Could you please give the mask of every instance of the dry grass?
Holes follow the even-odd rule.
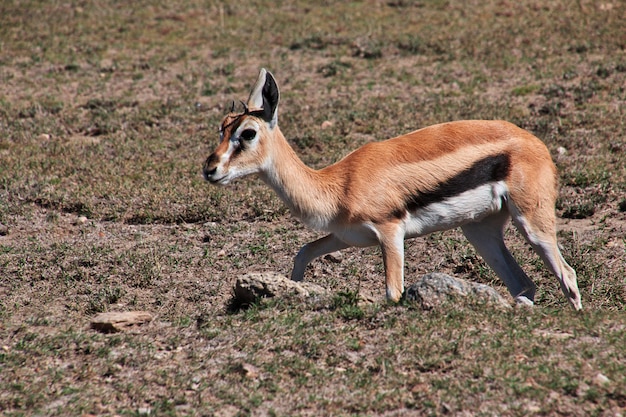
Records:
[[[626,407],[626,281],[626,144],[626,60],[623,25],[626,8],[621,2],[449,2],[445,1],[279,2],[258,1],[248,6],[215,2],[134,2],[126,6],[107,0],[95,3],[5,2],[0,6],[0,411],[4,415],[390,415],[620,415]],[[513,231],[507,236],[514,253],[539,286],[536,309],[505,312],[455,305],[443,311],[422,312],[409,305],[389,306],[383,300],[382,268],[379,249],[347,249],[340,265],[316,260],[305,277],[337,293],[333,307],[319,309],[279,301],[265,302],[244,311],[228,312],[233,279],[243,272],[268,270],[288,274],[296,249],[318,235],[293,221],[279,200],[256,179],[242,180],[227,189],[209,187],[200,176],[201,163],[217,140],[216,128],[231,99],[244,99],[260,65],[272,70],[282,89],[280,125],[302,158],[312,166],[324,166],[366,142],[396,135],[433,123],[464,118],[506,119],[534,132],[546,142],[559,168],[562,186],[558,205],[563,253],[579,273],[585,311],[578,315],[568,309],[556,282]],[[407,281],[435,269],[503,288],[458,232],[450,231],[407,242]],[[151,324],[128,333],[104,335],[88,329],[89,318],[99,311],[146,309],[157,316]],[[378,301],[370,305],[356,304],[357,293]]]

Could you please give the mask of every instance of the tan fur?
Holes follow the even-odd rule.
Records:
[[[504,226],[510,218],[560,281],[564,293],[576,309],[581,308],[575,272],[564,260],[557,247],[554,208],[556,197],[556,169],[544,144],[530,133],[510,123],[502,121],[458,121],[431,126],[385,141],[368,144],[352,152],[340,161],[321,170],[312,170],[299,159],[276,124],[278,92],[272,76],[263,69],[247,103],[251,106],[275,100],[272,117],[249,110],[239,115],[229,113],[222,122],[222,141],[204,164],[205,177],[212,182],[225,183],[240,176],[256,173],[279,194],[296,216],[312,227],[332,233],[303,247],[296,258],[292,278],[300,281],[308,263],[318,256],[350,246],[381,245],[385,267],[387,296],[396,302],[403,293],[403,239],[460,225],[470,241],[504,281],[512,295],[522,302],[533,302],[535,287],[507,250],[502,239]],[[454,178],[459,179],[487,158],[507,158],[507,176],[496,182],[478,183],[475,188],[461,189],[413,212],[407,210],[407,203],[413,196],[427,195]],[[245,130],[257,134],[253,139],[243,140]]]
[[[384,218],[388,213],[401,206],[407,193],[435,188],[439,183],[462,171],[482,157],[505,152],[511,154],[513,170],[507,183],[519,184],[511,189],[515,191],[514,200],[520,202],[520,209],[532,209],[536,202],[528,201],[528,197],[541,194],[537,188],[542,182],[548,187],[544,194],[553,195],[555,187],[553,165],[544,144],[532,135],[508,122],[480,121],[458,121],[429,127],[385,141],[367,144],[348,155],[340,161],[319,171],[313,170],[304,165],[287,142],[279,128],[274,130],[272,139],[265,142],[272,144],[275,161],[281,161],[275,168],[288,185],[280,188],[288,190],[294,205],[294,215],[304,218],[313,217],[335,218],[342,223],[373,221]],[[531,164],[537,160],[549,163],[550,180],[546,181],[543,174]],[[525,179],[525,172],[533,174],[535,178]],[[472,133],[466,136],[461,135],[463,131]]]

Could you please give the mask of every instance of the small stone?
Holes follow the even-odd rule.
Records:
[[[561,146],[560,145],[557,149],[557,152],[559,156],[563,156],[567,154],[567,149]]]
[[[88,220],[89,219],[85,216],[79,216],[76,220],[76,224],[79,225],[85,224]]]
[[[91,320],[91,328],[106,333],[119,332],[132,326],[141,325],[151,321],[153,316],[149,313],[144,311],[130,311],[126,312],[108,312],[99,314]]]
[[[574,333],[564,332],[552,331],[548,330],[536,329],[532,331],[532,335],[546,338],[550,338],[558,340],[564,340],[574,338]]]
[[[4,225],[5,224],[0,223],[0,236],[5,236],[9,234],[9,230],[8,226]]]
[[[607,384],[610,383],[610,379],[608,377],[601,373],[597,373],[593,380],[594,384],[598,386],[602,386]]]
[[[222,249],[217,252],[217,257],[225,257],[226,255],[226,253],[224,249]]]
[[[100,71],[105,72],[113,72],[115,69],[115,64],[113,60],[105,58],[100,61],[99,65]]]
[[[50,140],[51,136],[50,135],[46,133],[41,133],[37,138],[42,141],[45,141]]]
[[[325,120],[321,125],[321,129],[324,130],[332,127],[334,123],[333,122],[329,120]]]
[[[260,373],[259,368],[258,368],[253,365],[246,363],[242,364],[242,369],[245,377],[251,379],[256,379],[259,377]]]

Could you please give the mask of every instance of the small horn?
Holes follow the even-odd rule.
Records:
[[[232,102],[230,111],[231,113],[234,112],[235,108],[235,101],[233,100]]]
[[[244,114],[248,114],[249,113],[249,109],[247,105],[247,104],[240,100],[240,102],[242,105],[244,110]]]

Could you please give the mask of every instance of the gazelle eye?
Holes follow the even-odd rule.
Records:
[[[244,140],[249,141],[253,139],[256,135],[256,131],[253,129],[246,129],[241,132],[240,137]]]

